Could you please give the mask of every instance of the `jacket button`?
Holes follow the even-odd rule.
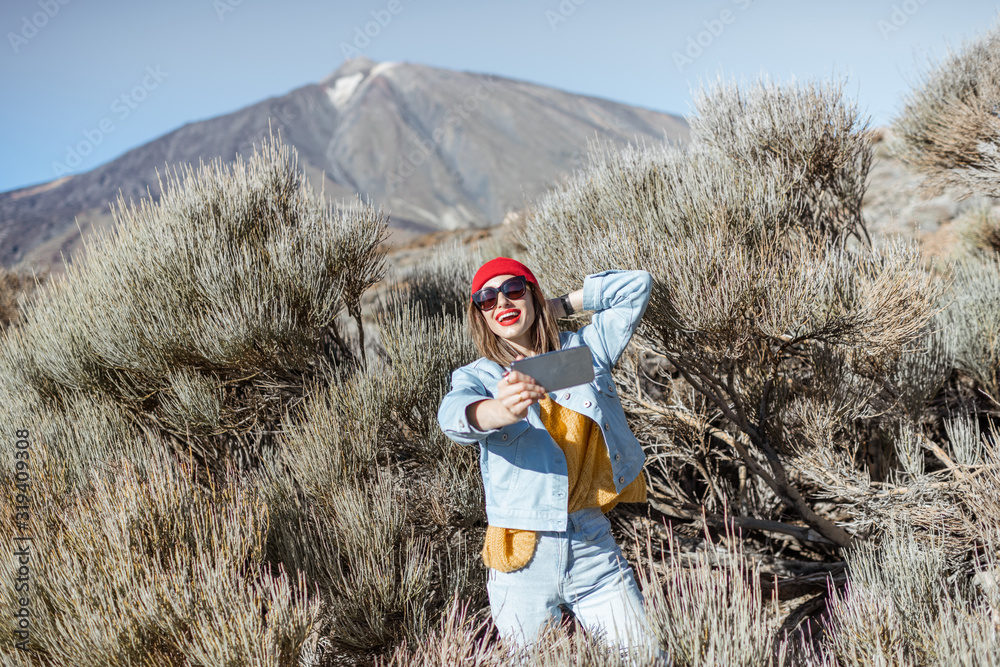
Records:
[[[608,389],[609,393],[614,393],[614,386],[609,384]]]
[[[615,460],[618,461],[620,461],[621,457],[620,453],[615,455]]]
[[[584,402],[584,407],[587,408],[591,407],[592,403],[589,400]]]
[[[624,484],[625,480],[625,478],[624,476],[620,476],[619,478],[619,482],[620,484]]]
[[[502,436],[502,439],[506,441],[508,438],[508,434],[504,433]]]
[[[568,392],[563,395],[563,400],[568,400],[571,396],[572,395]]]
[[[610,424],[606,422],[604,425],[605,427],[605,429],[610,429]]]

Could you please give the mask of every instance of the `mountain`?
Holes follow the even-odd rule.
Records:
[[[686,140],[688,124],[680,117],[486,74],[453,71],[408,63],[376,63],[364,57],[346,61],[326,79],[222,116],[185,125],[88,172],[0,194],[0,264],[60,264],[60,252],[69,257],[80,245],[80,232],[112,225],[108,205],[121,193],[126,200],[159,195],[157,171],[162,175],[166,166],[221,158],[227,162],[252,153],[252,146],[273,131],[298,150],[300,164],[312,182],[334,200],[351,199],[357,192],[390,211],[393,228],[418,232],[489,226],[500,222],[509,211],[519,209],[581,164],[590,139],[620,145],[640,141]]]

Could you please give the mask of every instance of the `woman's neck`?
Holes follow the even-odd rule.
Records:
[[[533,348],[526,344],[527,341],[518,339],[520,340],[507,340],[508,344],[519,354],[525,357],[535,356],[538,354]]]

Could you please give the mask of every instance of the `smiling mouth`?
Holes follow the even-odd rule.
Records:
[[[514,324],[520,319],[521,311],[514,309],[503,312],[497,319],[497,322],[502,326],[509,326]]]

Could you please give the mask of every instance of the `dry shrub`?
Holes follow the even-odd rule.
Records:
[[[933,618],[946,592],[944,587],[947,563],[944,550],[920,546],[909,534],[890,535],[881,545],[870,544],[860,545],[850,557],[851,578],[843,593],[831,601],[831,629],[829,633],[831,648],[841,663],[847,665],[894,664],[922,664],[933,647],[920,632]]]
[[[403,642],[385,663],[385,667],[449,667],[453,665],[468,665],[478,667],[498,667],[513,664],[535,667],[559,667],[565,665],[586,665],[596,667],[623,667],[640,664],[659,665],[647,650],[633,651],[628,655],[610,648],[599,639],[586,634],[578,629],[574,632],[566,626],[550,626],[543,629],[533,644],[520,649],[493,640],[494,628],[484,612],[471,612],[467,606],[456,600],[441,621],[440,625],[422,641],[414,644]]]
[[[406,291],[396,295],[409,302],[421,304],[428,313],[440,313],[453,316],[460,320],[464,319],[465,307],[469,297],[468,290],[472,277],[480,265],[489,257],[482,248],[474,249],[464,247],[456,242],[451,242],[440,247],[422,259],[420,263],[400,277],[397,284]]]
[[[595,667],[624,667],[634,665],[667,665],[649,649],[632,649],[627,653],[610,648],[601,638],[590,635],[568,624],[548,626],[542,629],[533,643],[521,648],[509,646],[494,638],[495,631],[485,611],[472,612],[467,605],[455,600],[446,614],[442,616],[440,625],[418,643],[402,642],[385,663],[376,663],[388,667],[449,667],[453,665],[468,665],[478,667],[499,667],[512,664],[536,667],[560,667],[564,665],[585,665]]]
[[[442,615],[438,627],[433,629],[423,640],[414,644],[404,641],[396,648],[386,664],[386,667],[449,667],[453,665],[468,665],[472,667],[490,667],[501,664],[504,656],[486,641],[486,635],[493,632],[492,624],[486,614],[470,611],[468,604],[454,599],[446,614]]]
[[[75,391],[121,405],[134,420],[155,429],[179,451],[212,468],[231,458],[250,464],[273,443],[276,424],[301,400],[303,384],[359,359],[346,345],[336,318],[343,310],[360,321],[360,294],[384,274],[380,244],[386,223],[382,213],[361,204],[348,210],[334,208],[309,188],[290,149],[271,139],[245,164],[240,158],[232,167],[217,163],[172,171],[162,182],[159,202],[117,203],[114,232],[103,233],[87,244],[88,258],[84,267],[72,266],[33,298],[20,326],[12,331],[1,350],[16,386],[33,388],[50,409],[59,409]]]
[[[333,651],[373,655],[390,649],[401,641],[418,641],[437,625],[438,618],[455,595],[482,605],[485,591],[478,551],[485,523],[477,451],[449,444],[436,426],[436,411],[454,368],[475,359],[475,351],[453,301],[464,288],[453,283],[468,278],[455,275],[453,258],[429,263],[391,289],[377,316],[380,357],[310,394],[301,409],[301,419],[282,435],[276,457],[261,474],[266,495],[280,510],[282,518],[271,526],[269,553],[290,570],[302,570],[319,588],[324,601],[321,633]]]
[[[995,214],[991,206],[983,206],[971,210],[956,221],[962,239],[968,253],[983,258],[993,257],[1000,254],[1000,221]]]
[[[484,503],[477,448],[457,446],[443,434],[437,424],[437,410],[444,395],[450,388],[451,372],[479,356],[465,323],[468,283],[483,258],[478,253],[464,252],[453,246],[445,246],[408,274],[396,289],[390,292],[383,311],[378,315],[381,339],[387,362],[395,379],[394,407],[398,432],[394,439],[399,450],[423,466],[414,476],[409,499],[419,516],[431,518],[431,523],[469,528],[485,526]],[[472,535],[481,537],[477,529]]]
[[[633,648],[627,656],[606,646],[602,637],[589,634],[570,623],[544,628],[534,642],[518,650],[497,639],[485,612],[474,612],[465,604],[455,600],[438,627],[417,643],[403,642],[386,663],[388,667],[432,667],[461,664],[485,666],[515,664],[549,666],[576,664],[604,667],[671,664],[681,666],[781,664],[787,651],[784,643],[772,644],[779,615],[761,591],[758,567],[746,558],[735,538],[714,553],[684,554],[673,542],[655,558],[650,551],[640,570],[651,646]]]
[[[952,560],[947,550],[932,540],[918,540],[908,527],[895,526],[879,544],[864,544],[848,555],[852,575],[846,589],[831,601],[829,626],[824,643],[840,665],[993,665],[1000,663],[1000,648],[995,627],[997,595],[992,591],[983,591],[963,565]]]
[[[939,311],[930,322],[922,334],[908,347],[903,350],[890,375],[891,383],[899,389],[899,403],[911,420],[917,421],[924,415],[932,399],[939,393],[951,374],[955,364],[955,352],[956,342],[954,330],[944,326]]]
[[[17,272],[0,267],[0,331],[16,323],[19,319],[21,310],[19,304],[19,300],[28,298],[32,293],[46,282],[49,274],[47,270],[39,273],[32,272],[30,276],[24,271]]]
[[[702,551],[684,559],[678,544],[671,542],[666,551],[666,562],[654,564],[653,559],[642,577],[648,620],[659,645],[665,649],[676,666],[741,665],[750,666],[780,664],[785,650],[783,646],[775,653],[774,637],[778,627],[776,609],[762,593],[759,568],[746,558],[739,539],[731,532],[725,546],[710,552]]]
[[[691,128],[694,143],[722,153],[743,169],[772,168],[776,182],[784,185],[793,200],[790,211],[792,224],[810,231],[820,238],[838,241],[849,235],[867,240],[861,214],[861,202],[866,189],[866,178],[873,155],[873,137],[854,105],[843,99],[843,82],[810,82],[798,87],[784,87],[766,78],[752,84],[742,86],[721,80],[710,90],[702,90],[696,99]]]
[[[696,115],[691,118],[692,140],[688,150],[673,146],[631,147],[619,152],[596,148],[592,167],[575,175],[565,186],[541,198],[529,211],[524,240],[541,271],[561,289],[577,286],[590,267],[611,265],[644,266],[658,257],[662,249],[675,243],[697,243],[721,234],[718,243],[736,242],[739,252],[765,246],[787,235],[839,243],[851,236],[865,236],[860,210],[872,149],[866,122],[842,95],[842,86],[812,84],[786,88],[766,81],[743,90],[734,83],[721,82],[698,96]]]
[[[19,382],[19,374],[7,359],[0,358],[0,436],[8,443],[16,442],[18,430],[27,430],[36,448],[45,450],[47,455],[34,471],[66,493],[86,482],[91,471],[105,462],[126,456],[145,472],[148,453],[147,441],[139,437],[140,432],[130,420],[126,409],[115,402],[92,397],[83,392],[66,392],[58,401],[50,402],[33,386]],[[4,457],[0,463],[4,476],[13,476],[14,458]]]
[[[1000,115],[997,104],[1000,99],[1000,34],[995,26],[983,36],[950,53],[940,62],[932,65],[906,99],[903,110],[893,124],[897,140],[895,149],[900,158],[924,176],[927,193],[936,194],[953,187],[961,195],[981,194],[1000,197]]]
[[[109,460],[105,470],[93,473],[79,492],[66,494],[39,473],[47,463],[44,449],[33,451],[28,495],[31,519],[18,533],[31,535],[31,607],[33,612],[30,648],[48,664],[99,665],[229,664],[268,665],[297,665],[299,652],[317,617],[318,602],[308,598],[304,581],[279,570],[272,573],[262,559],[269,512],[253,487],[235,481],[224,488],[205,490],[196,483],[189,471],[178,469],[162,447],[150,443],[147,473],[141,474],[127,459]],[[3,512],[12,516],[17,490],[9,478],[3,483]],[[3,598],[4,614],[13,619],[17,597],[10,586]],[[6,580],[13,582],[17,563],[12,557],[0,565]],[[14,532],[0,533],[4,548],[15,553]],[[2,650],[16,651],[8,641]]]
[[[1000,323],[997,317],[1000,312],[1000,257],[989,257],[982,259],[967,256],[952,266],[954,285],[950,300],[938,319],[940,327],[955,358],[955,366],[974,380],[995,400],[1000,399]]]

